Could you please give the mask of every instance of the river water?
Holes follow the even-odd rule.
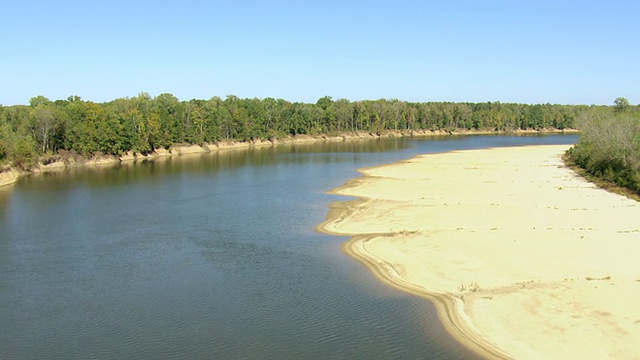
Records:
[[[465,359],[474,357],[444,331],[430,302],[382,285],[360,264],[340,252],[340,245],[348,239],[316,233],[313,229],[325,219],[330,202],[345,199],[324,193],[358,175],[357,168],[393,162],[419,154],[463,149],[534,144],[573,144],[578,136],[482,136],[448,137],[428,140],[388,139],[293,145],[189,155],[99,168],[88,168],[24,178],[12,187],[0,188],[0,359]]]

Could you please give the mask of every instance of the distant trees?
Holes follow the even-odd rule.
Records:
[[[577,123],[581,131],[579,142],[568,153],[569,159],[584,169],[590,174],[607,181],[629,189],[640,195],[640,113],[637,107],[631,106],[625,98],[616,98],[613,109],[605,108],[590,109],[580,114]]]
[[[63,152],[72,152],[85,156],[91,156],[98,153],[119,155],[128,152],[148,153],[159,147],[167,147],[173,144],[215,142],[227,140],[248,141],[271,139],[303,134],[311,135],[357,131],[375,133],[391,130],[397,131],[418,130],[450,131],[458,129],[481,130],[505,130],[554,128],[561,129],[573,127],[576,118],[592,107],[544,104],[532,105],[493,102],[481,103],[461,103],[439,102],[414,103],[391,99],[352,101],[325,96],[310,104],[272,98],[258,99],[243,99],[231,94],[224,99],[216,97],[206,100],[194,99],[182,102],[167,92],[154,97],[144,92],[132,98],[121,98],[105,103],[85,101],[75,94],[63,100],[52,101],[42,96],[33,97],[27,106],[0,107],[0,161],[19,163],[27,166],[40,156],[50,156]]]

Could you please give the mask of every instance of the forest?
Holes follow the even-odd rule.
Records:
[[[173,94],[164,93],[152,98],[147,92],[134,97],[117,99],[103,103],[82,100],[79,96],[70,96],[64,100],[50,100],[42,96],[31,98],[28,105],[0,106],[0,163],[26,169],[33,167],[36,161],[68,154],[90,157],[100,154],[121,155],[130,152],[146,154],[160,147],[167,148],[175,144],[201,144],[232,140],[244,142],[279,139],[300,135],[337,134],[351,132],[364,132],[375,134],[391,130],[400,131],[423,130],[444,131],[469,130],[508,131],[520,129],[557,129],[574,128],[578,117],[598,107],[587,106],[544,104],[533,105],[493,102],[477,103],[427,102],[419,103],[389,99],[354,101],[342,99],[334,100],[328,96],[318,99],[316,103],[303,103],[271,98],[239,98],[233,95],[202,100],[179,101]]]
[[[580,114],[576,120],[576,125],[581,131],[578,144],[567,152],[568,160],[586,171],[586,173],[604,182],[600,185],[614,184],[620,187],[630,190],[633,194],[640,195],[640,112],[637,106],[631,106],[626,98],[617,98],[614,102],[615,106],[608,108],[593,108]]]
[[[395,99],[352,101],[325,96],[312,103],[291,102],[282,99],[266,98],[213,97],[207,100],[181,101],[173,95],[166,93],[153,97],[144,92],[130,98],[120,98],[104,103],[85,101],[74,95],[64,100],[50,100],[42,96],[31,97],[28,105],[0,106],[0,165],[4,168],[11,166],[26,170],[33,168],[39,160],[44,163],[66,156],[93,157],[97,155],[123,155],[129,152],[147,154],[161,147],[168,148],[172,145],[214,143],[225,141],[247,142],[280,139],[302,135],[336,135],[353,132],[363,132],[378,135],[387,131],[410,131],[419,130],[452,132],[458,130],[500,131],[564,129],[578,128],[581,132],[578,144],[568,152],[567,159],[593,176],[640,194],[640,110],[623,98],[616,98],[613,106],[499,103],[408,102]]]

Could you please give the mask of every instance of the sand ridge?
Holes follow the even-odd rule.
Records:
[[[599,189],[564,166],[561,157],[569,145],[546,145],[475,150],[424,155],[394,164],[362,169],[363,177],[351,180],[332,193],[357,197],[355,201],[335,203],[320,231],[353,237],[344,250],[366,264],[378,277],[408,291],[428,296],[435,302],[448,329],[464,343],[488,357],[539,358],[640,358],[640,260],[640,203]]]

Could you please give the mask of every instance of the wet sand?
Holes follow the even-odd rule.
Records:
[[[363,177],[351,180],[331,193],[357,197],[358,200],[335,203],[320,230],[332,234],[354,236],[344,247],[344,251],[364,263],[380,279],[401,289],[432,299],[444,324],[463,344],[485,356],[525,359],[574,358],[640,358],[640,203],[599,189],[564,166],[560,156],[570,147],[553,145],[488,149],[424,155],[399,163],[361,170]]]

